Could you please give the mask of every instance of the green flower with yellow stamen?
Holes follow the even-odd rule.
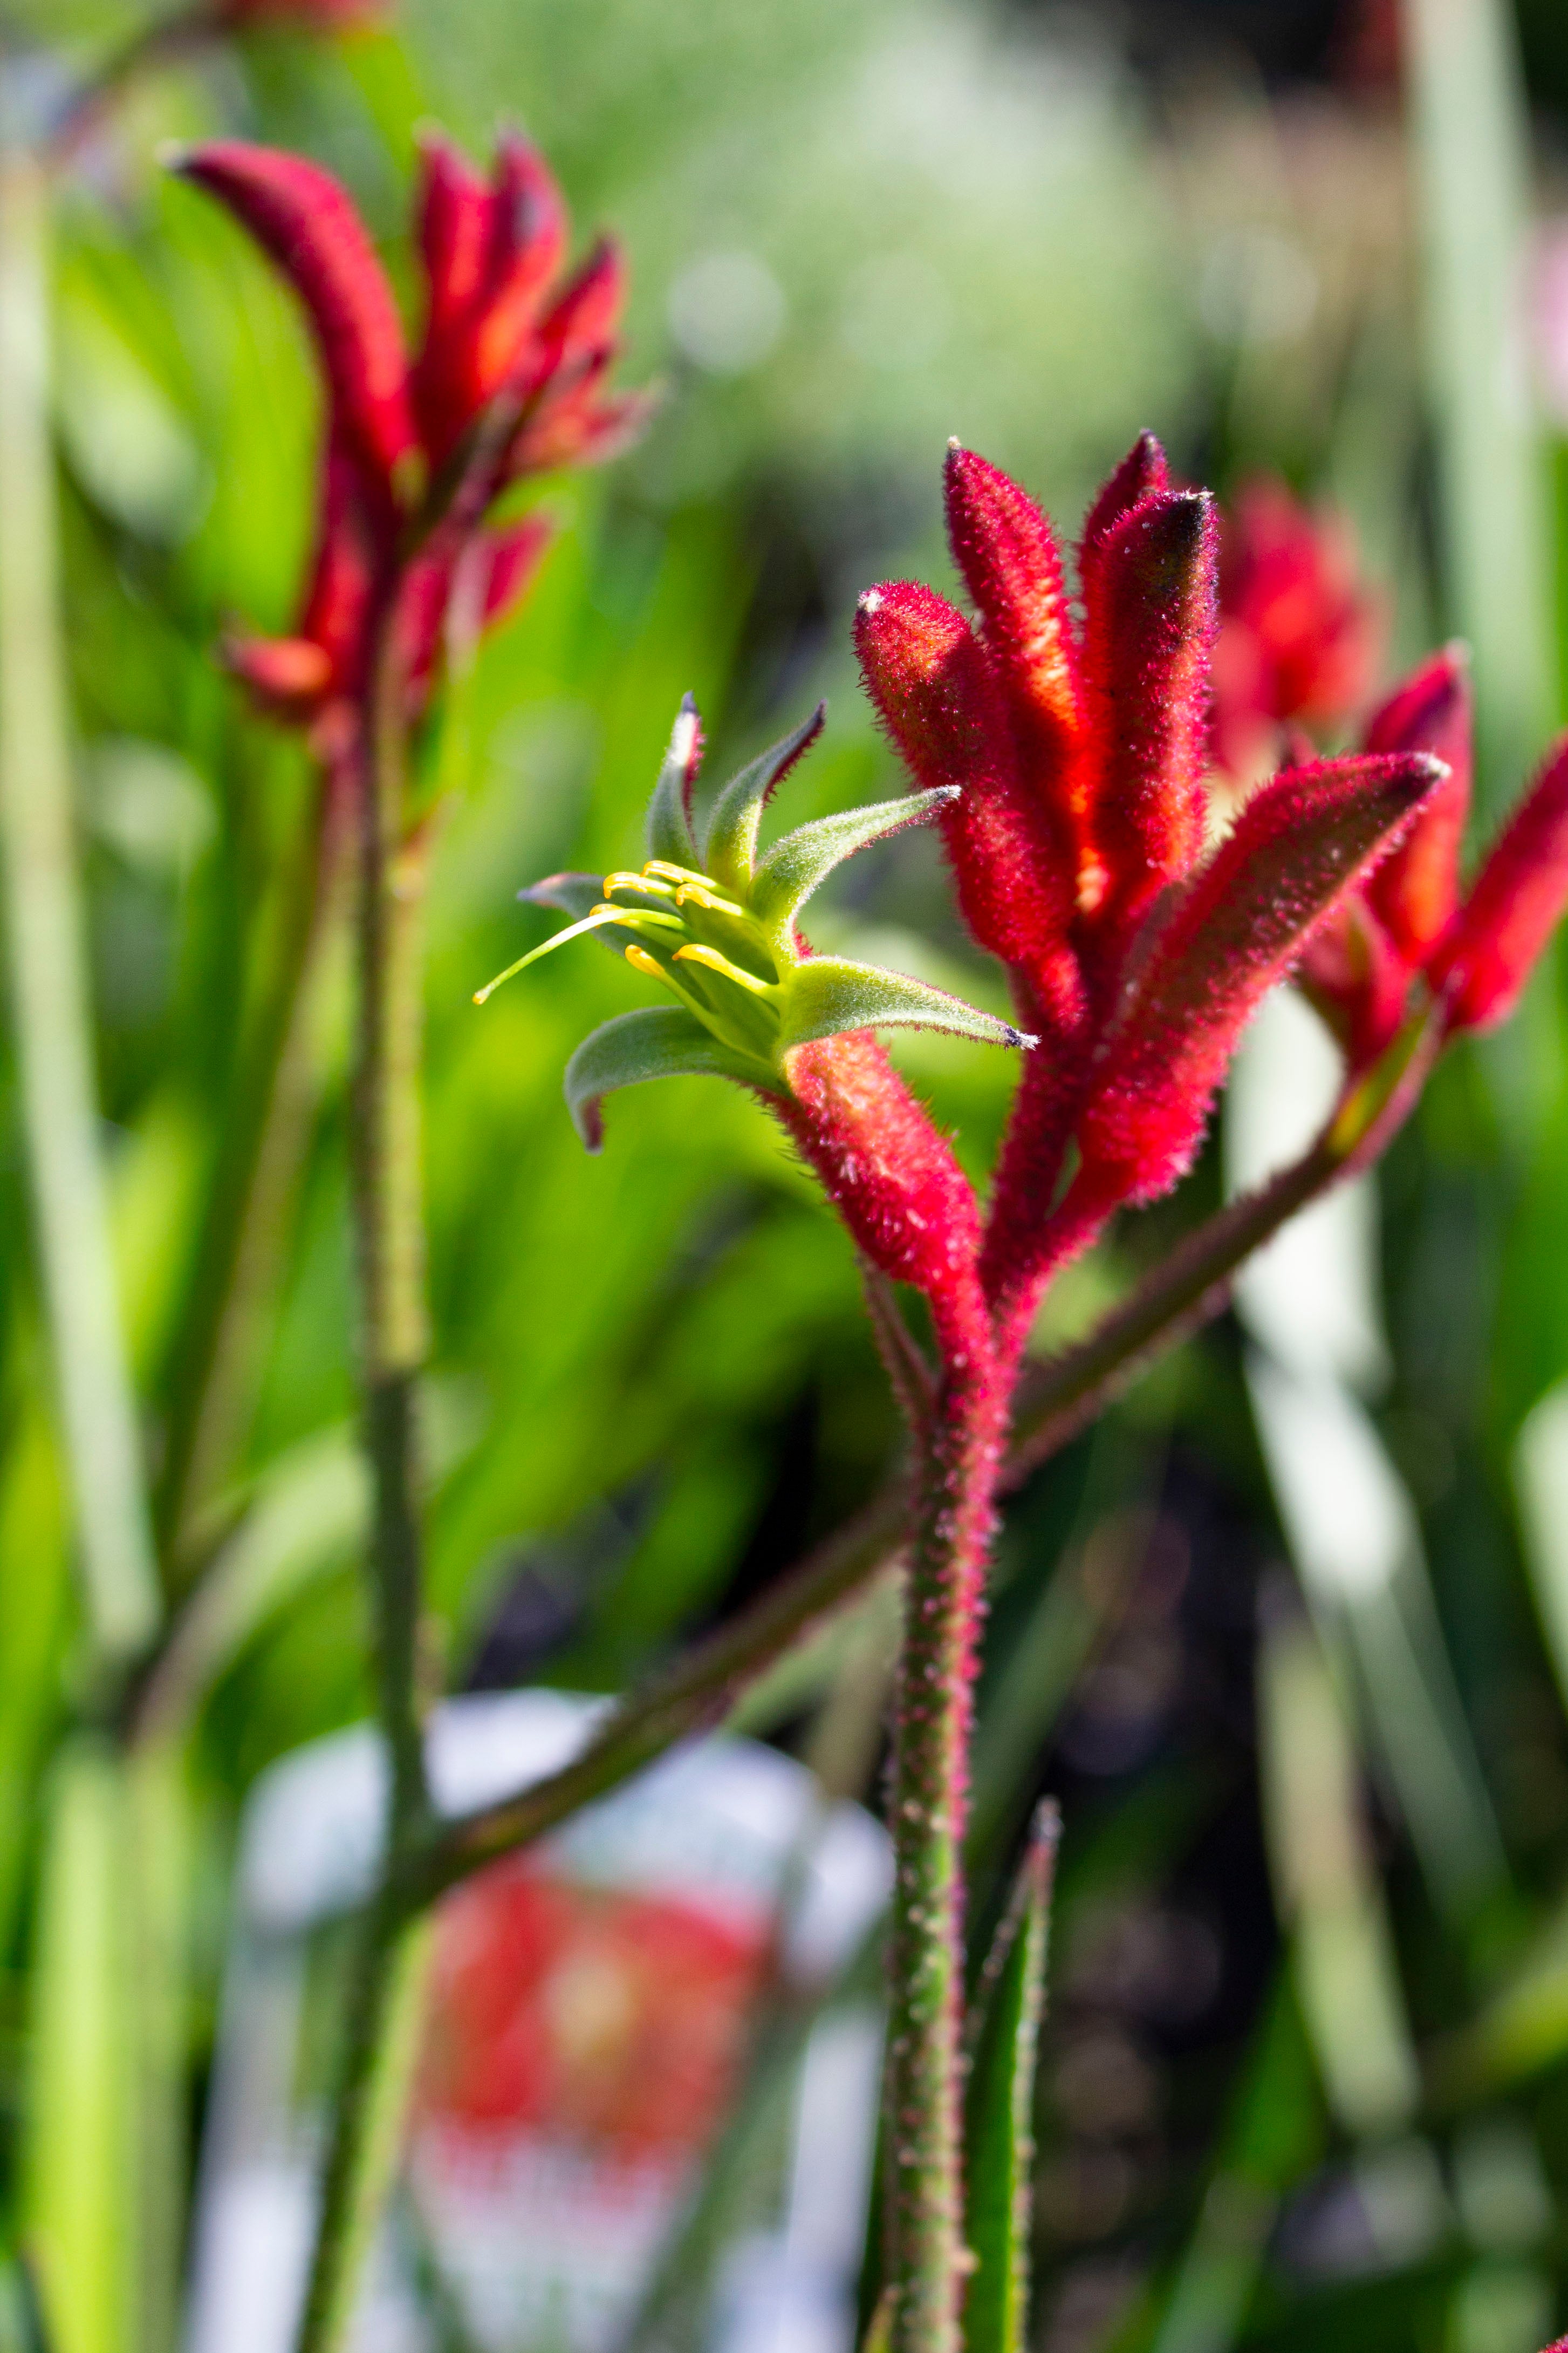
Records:
[[[821,731],[823,710],[744,769],[718,794],[698,842],[689,809],[702,740],[695,704],[685,698],[647,814],[648,860],[639,871],[556,875],[518,894],[524,902],[558,907],[575,920],[476,993],[481,1004],[504,982],[574,937],[596,931],[640,973],[659,982],[678,1002],[626,1013],[601,1026],[576,1050],[565,1074],[566,1095],[574,1123],[590,1151],[600,1145],[602,1097],[617,1087],[665,1075],[725,1075],[778,1097],[790,1094],[789,1057],[797,1047],[837,1034],[894,1026],[937,1029],[994,1043],[1026,1047],[1037,1042],[1008,1024],[917,979],[846,958],[810,954],[795,929],[800,908],[832,870],[860,848],[929,817],[958,792],[947,786],[805,824],[758,857],[760,819],[774,787]]]

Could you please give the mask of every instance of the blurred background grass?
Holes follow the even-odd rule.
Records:
[[[1019,474],[1071,532],[1096,479],[1151,425],[1185,474],[1229,489],[1273,469],[1353,518],[1366,573],[1388,590],[1393,664],[1458,628],[1476,647],[1482,807],[1515,791],[1561,703],[1568,336],[1534,301],[1535,246],[1567,199],[1568,56],[1555,0],[1468,5],[981,6],[979,0],[407,0],[387,30],[319,48],[280,31],[146,85],[57,219],[57,371],[70,657],[91,939],[125,1310],[154,1472],[202,1308],[204,1208],[251,1084],[289,954],[309,781],[299,751],[249,716],[212,659],[235,619],[288,620],[304,556],[318,421],[296,318],[237,232],[153,162],[160,141],[223,128],[302,148],[350,181],[405,283],[412,142],[431,114],[479,148],[515,118],[560,172],[582,233],[613,227],[633,266],[628,381],[660,379],[666,400],[643,446],[603,480],[543,486],[563,528],[522,614],[487,649],[432,754],[461,778],[431,910],[429,1168],[439,1474],[432,1505],[434,1600],[454,1687],[619,1688],[679,1637],[721,1617],[854,1506],[896,1441],[847,1245],[759,1113],[731,1091],[687,1081],[617,1100],[602,1158],[586,1161],[560,1096],[560,1067],[578,1037],[626,1001],[609,959],[583,951],[509,988],[482,1015],[470,990],[544,932],[521,883],[631,859],[651,776],[679,694],[695,690],[723,774],[825,691],[826,744],[789,786],[794,818],[898,789],[848,659],[852,599],[870,580],[910,570],[950,586],[940,534],[939,461],[950,433]],[[1031,1799],[1043,1788],[1067,1810],[1053,2012],[1041,2073],[1037,2341],[1217,2353],[1333,2330],[1348,2345],[1528,2353],[1554,2327],[1568,2284],[1568,1442],[1549,1394],[1568,1371],[1568,1092],[1558,974],[1544,975],[1514,1029],[1450,1059],[1378,1182],[1373,1289],[1384,1369],[1347,1384],[1407,1517],[1372,1600],[1281,1515],[1228,1319],[1146,1383],[1012,1509],[1003,1543],[981,1712],[976,1872],[982,1916]],[[195,1810],[185,2073],[198,2116],[211,2038],[228,1854],[238,1808],[256,1775],[298,1744],[365,1711],[350,1461],[352,1290],[344,1217],[346,976],[328,974],[316,1009],[319,1102],[245,1468],[269,1599],[250,1613],[203,1706],[188,1764]],[[16,2229],[50,1765],[79,1695],[76,1609],[8,1063],[0,1065],[0,2209]],[[893,960],[987,999],[928,843],[917,835],[857,860],[823,911],[819,936],[900,935]],[[1005,1110],[1003,1057],[915,1039],[900,1052],[977,1171]],[[1052,1310],[1079,1318],[1207,1205],[1223,1182],[1215,1149],[1177,1200],[1117,1237]],[[84,60],[127,28],[121,12],[63,0],[11,8],[11,72]],[[798,1747],[820,1695],[797,1680],[752,1719]],[[1412,1815],[1430,1788],[1456,1793],[1436,1831]]]

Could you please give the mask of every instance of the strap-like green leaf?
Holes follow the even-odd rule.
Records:
[[[696,1018],[679,1007],[644,1008],[615,1018],[593,1032],[573,1054],[564,1074],[564,1092],[573,1121],[586,1149],[597,1153],[602,1144],[601,1103],[605,1095],[619,1088],[658,1078],[685,1075],[721,1075],[780,1092],[780,1082],[767,1064],[725,1048]]]
[[[848,810],[803,826],[774,843],[757,870],[751,892],[750,909],[764,930],[783,938],[785,948],[797,910],[837,865],[868,844],[925,819],[960,794],[958,786],[943,786],[892,801]]]
[[[822,729],[826,706],[820,702],[808,719],[741,771],[721,792],[709,817],[701,846],[703,870],[721,884],[742,896],[751,884],[762,811],[780,780],[805,753]]]
[[[1060,1818],[1049,1800],[1037,1813],[1026,1855],[978,1994],[985,2005],[966,2105],[966,2241],[977,2263],[966,2293],[963,2320],[964,2353],[1022,2353],[1027,2315],[1029,2219],[1034,2147],[1032,2116],[1039,2026],[1043,2015],[1051,1889]]]
[[[647,817],[647,839],[649,857],[689,868],[696,868],[698,853],[687,811],[687,797],[700,761],[702,736],[695,699],[687,693],[681,704]]]
[[[938,1029],[994,1044],[1025,1048],[1038,1042],[1009,1024],[918,979],[845,958],[826,956],[811,958],[790,973],[784,1001],[780,1051],[821,1038],[858,1029],[897,1026]]]

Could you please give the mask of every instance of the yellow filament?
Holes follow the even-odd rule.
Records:
[[[643,870],[644,876],[668,881],[677,885],[701,879],[693,875],[691,871],[668,861],[654,860],[647,862]]]
[[[690,961],[700,964],[758,997],[770,997],[774,994],[773,987],[732,963],[718,952],[703,944],[692,943],[675,950],[673,962]]]
[[[707,884],[689,882],[676,889],[674,896],[676,907],[682,907],[689,901],[706,911],[720,913],[743,920],[745,913],[741,906],[715,892]]]
[[[626,871],[617,871],[605,876],[602,887],[607,897],[621,890],[634,891],[647,895],[670,896],[672,885]]]

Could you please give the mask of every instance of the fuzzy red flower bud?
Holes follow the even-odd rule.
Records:
[[[1217,1087],[1253,1011],[1298,955],[1310,929],[1385,849],[1444,776],[1440,763],[1420,754],[1354,758],[1285,772],[1251,798],[1235,827],[1161,926],[1100,1048],[1078,1135],[1083,1160],[1078,1189],[1106,1202],[1155,1199],[1184,1175],[1200,1142]]]
[[[988,1321],[974,1270],[980,1240],[978,1205],[949,1144],[909,1090],[873,1036],[858,1031],[795,1049],[790,1060],[790,1098],[773,1107],[867,1259],[889,1278],[916,1286],[931,1303],[945,1359],[983,1354],[988,1345]]]
[[[946,515],[952,554],[983,619],[985,646],[1009,690],[1011,706],[1039,770],[1033,781],[1065,807],[1072,805],[1080,718],[1077,652],[1060,555],[1047,518],[1022,489],[989,462],[953,442],[946,464]]]
[[[220,142],[190,150],[174,168],[222,201],[277,263],[303,303],[318,343],[338,426],[374,478],[391,492],[404,485],[417,443],[410,404],[403,331],[390,285],[350,198],[331,174],[300,157],[237,142]]]
[[[1371,719],[1363,740],[1368,753],[1426,750],[1445,762],[1450,774],[1425,805],[1399,847],[1375,870],[1366,887],[1367,899],[1398,953],[1413,966],[1421,964],[1448,924],[1458,900],[1460,851],[1468,811],[1472,779],[1472,709],[1465,649],[1448,646],[1424,663],[1388,697]]]
[[[1156,491],[1128,508],[1105,531],[1086,579],[1085,702],[1092,741],[1089,826],[1102,870],[1106,909],[1123,934],[1136,923],[1162,888],[1189,873],[1202,854],[1205,837],[1209,662],[1215,625],[1216,523],[1208,495]]]
[[[1044,798],[1026,789],[1006,710],[987,655],[963,616],[932,591],[916,584],[896,582],[868,590],[860,599],[855,626],[856,642],[868,691],[914,776],[927,789],[962,785],[963,792],[942,812],[940,821],[963,918],[980,944],[1027,975],[1038,972],[1061,946],[1072,912],[1074,871]]]
[[[1150,497],[1170,491],[1169,469],[1164,452],[1155,435],[1145,430],[1102,486],[1087,515],[1079,544],[1079,571],[1086,593],[1107,540],[1124,516]]]
[[[1482,1029],[1495,1026],[1513,1011],[1529,976],[1568,903],[1568,737],[1559,741],[1489,855],[1473,887],[1429,964],[1428,975],[1433,989],[1448,994],[1447,1022],[1452,1030]]]
[[[1280,726],[1294,720],[1322,730],[1342,725],[1362,703],[1373,681],[1384,632],[1382,607],[1361,586],[1349,530],[1334,517],[1315,515],[1300,504],[1284,484],[1266,478],[1244,488],[1224,527],[1220,581],[1222,624],[1215,655],[1215,745],[1217,763],[1244,784],[1272,765]]]

